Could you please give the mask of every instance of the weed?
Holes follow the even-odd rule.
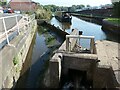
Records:
[[[13,64],[16,65],[18,64],[19,60],[18,56],[15,56],[13,59]]]

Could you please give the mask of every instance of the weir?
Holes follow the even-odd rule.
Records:
[[[104,63],[103,60],[106,61],[107,57],[103,59],[101,59],[103,56],[100,59],[100,53],[103,54],[98,50],[104,51],[105,49],[106,48],[101,48],[97,46],[101,43],[97,43],[97,45],[94,41],[94,37],[92,36],[81,36],[77,30],[74,30],[71,34],[66,36],[66,41],[65,41],[54,55],[50,61],[49,63],[50,65],[50,87],[53,88],[61,88],[61,83],[63,79],[61,78],[67,79],[63,77],[68,77],[70,76],[69,71],[71,70],[75,71],[76,70],[79,72],[86,72],[86,85],[88,82],[90,86],[85,88],[103,88],[107,89],[109,88],[113,88],[117,89],[119,86],[120,85],[118,79],[114,74],[115,73],[112,68],[115,67]],[[81,51],[82,50],[85,52],[75,52],[74,49],[79,45],[76,45],[77,43],[78,38],[92,39],[91,40],[90,44],[91,43],[90,51],[89,53],[87,52],[88,50],[81,49],[80,45],[79,47]],[[79,83],[77,83],[79,85],[80,85],[80,81],[74,81]],[[74,83],[74,88],[76,88],[76,84],[75,85]],[[101,66],[101,62],[103,62],[102,64]],[[118,64],[119,63],[115,64],[118,65]],[[108,74],[109,76],[109,77],[107,76]],[[75,77],[74,78],[75,80]]]
[[[106,89],[111,88],[115,88],[115,89],[119,88],[120,84],[119,83],[119,61],[119,56],[115,55],[114,57],[107,57],[110,56],[110,53],[106,52],[106,48],[110,49],[114,43],[112,42],[101,41],[95,42],[94,40],[94,36],[85,36],[79,35],[79,31],[75,29],[74,29],[70,35],[63,31],[46,22],[43,22],[47,25],[52,28],[52,30],[60,35],[66,39],[59,49],[56,51],[54,55],[49,62],[50,69],[49,73],[50,77],[50,87],[53,88],[61,88],[61,83],[63,79],[64,76],[70,76],[72,75],[70,74],[75,72],[75,76],[73,75],[71,76],[75,79],[73,84],[74,88],[80,88],[81,83],[85,80],[88,85],[86,88],[104,88]],[[34,21],[33,23],[29,25],[29,24],[26,25],[27,29],[25,33],[20,31],[20,34],[11,41],[10,44],[14,45],[16,47],[7,46],[7,45],[0,51],[0,55],[2,58],[0,62],[1,66],[0,69],[2,73],[0,80],[1,80],[0,84],[2,88],[9,88],[14,87],[15,84],[19,77],[22,65],[23,64],[28,51],[33,37],[36,29],[37,24],[36,20],[32,20]],[[85,49],[83,48],[78,44],[80,39],[90,39],[90,49]],[[115,45],[115,50],[113,50],[113,55],[116,51],[116,47]],[[18,59],[20,59],[19,64],[18,63]],[[113,59],[113,58],[118,58],[114,60]],[[118,68],[113,68],[116,66]],[[114,63],[112,63],[112,59],[113,61]]]

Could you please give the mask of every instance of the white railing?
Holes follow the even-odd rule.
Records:
[[[72,51],[71,50],[70,46],[71,48],[70,43],[73,43],[71,42],[70,42],[70,38],[79,38],[79,40],[82,39],[90,39],[91,40],[90,43],[90,50],[92,54],[94,51],[94,36],[88,36],[76,35],[66,35],[66,51],[68,52]]]
[[[1,25],[2,29],[1,27],[0,34],[0,39],[4,39],[3,38],[7,39],[7,44],[11,46],[14,46],[10,44],[9,36],[11,32],[13,32],[17,30],[19,36],[20,32],[20,28],[23,28],[23,26],[25,31],[25,26],[30,24],[35,18],[35,15],[34,14],[29,16],[27,16],[19,14],[20,15],[16,15],[10,16],[0,17]],[[14,24],[15,22],[15,24],[11,29],[7,29],[7,27],[5,19],[11,19],[9,18],[14,18],[15,20]],[[24,21],[20,23],[20,20],[23,19]],[[11,21],[10,23],[12,23]],[[13,27],[14,27],[14,28],[13,29]],[[0,43],[1,43],[1,42],[0,41]]]

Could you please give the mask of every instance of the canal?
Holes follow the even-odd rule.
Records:
[[[38,28],[38,29],[35,36],[29,52],[26,61],[23,66],[23,69],[21,73],[21,76],[17,83],[16,88],[31,88],[40,87],[39,83],[43,80],[39,78],[45,78],[44,77],[44,71],[46,67],[46,63],[48,62],[49,58],[51,52],[58,48],[63,41],[58,37],[54,34],[50,32],[54,37],[56,37],[57,44],[55,43],[52,49],[47,46],[45,42],[46,37],[47,35],[40,33],[39,30],[44,29],[39,27]],[[90,36],[95,36],[95,41],[98,40],[112,40],[117,41],[116,37],[115,37],[109,33],[105,33],[101,28],[103,26],[94,23],[88,22],[73,16],[72,19],[72,24],[65,23],[61,23],[53,17],[50,21],[51,24],[55,26],[60,28],[66,32],[71,33],[72,29],[78,29],[78,30],[83,32],[83,35]],[[87,41],[83,42],[85,41],[83,39],[82,44],[83,46],[88,47]],[[48,28],[47,30],[49,30]],[[42,77],[41,76],[42,74]]]
[[[67,23],[61,23],[53,17],[50,22],[51,24],[64,30],[65,32],[70,33],[71,33],[72,29],[78,29],[78,30],[83,32],[83,35],[88,36],[93,36],[95,37],[95,41],[98,40],[108,40],[118,42],[119,40],[118,35],[116,35],[108,30],[102,30],[102,25],[100,25],[99,21],[93,19],[85,18],[82,17],[81,19],[77,17],[72,16],[72,22],[71,24]],[[88,40],[81,40],[81,46],[85,48],[90,48],[89,45],[90,41]]]

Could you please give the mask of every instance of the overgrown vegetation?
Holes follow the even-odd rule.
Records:
[[[106,20],[114,24],[116,24],[120,25],[120,18],[110,18],[106,19]]]
[[[19,63],[19,59],[18,56],[15,56],[13,59],[13,64],[16,65]]]
[[[50,19],[52,15],[52,13],[49,8],[45,8],[41,5],[38,5],[36,12],[35,10],[36,18],[37,19]]]
[[[53,46],[55,44],[56,40],[54,37],[55,36],[52,36],[49,32],[48,28],[45,28],[41,26],[38,26],[38,32],[40,35],[44,35],[45,39],[45,44],[46,42],[47,47]]]
[[[55,44],[56,39],[51,35],[48,35],[48,37],[46,37],[45,41],[47,46],[51,46]]]

